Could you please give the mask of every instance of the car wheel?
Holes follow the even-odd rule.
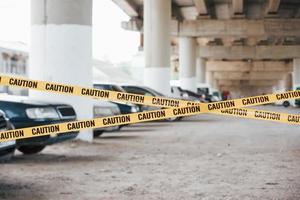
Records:
[[[103,131],[96,131],[96,130],[93,132],[94,138],[101,136],[103,133]]]
[[[182,117],[176,117],[178,118],[175,120],[180,121],[184,118]]]
[[[11,147],[13,148],[10,148],[6,150],[5,149],[5,153],[4,155],[0,155],[0,163],[6,162],[10,160],[13,156],[15,151],[15,147]]]
[[[42,145],[29,145],[27,146],[28,145],[24,146],[18,147],[18,150],[24,154],[27,155],[36,154],[42,151],[46,146]]]
[[[290,105],[291,104],[287,101],[284,101],[283,104],[284,107],[289,107]]]
[[[167,118],[166,121],[171,122],[177,121],[178,119],[178,117],[173,117],[171,118]]]

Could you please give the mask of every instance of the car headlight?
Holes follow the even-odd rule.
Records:
[[[184,93],[183,92],[182,97],[187,98],[190,96],[186,93]]]
[[[57,112],[54,108],[50,107],[42,107],[40,108],[30,108],[26,109],[26,113],[29,118],[34,119],[59,119],[59,116]]]
[[[120,110],[117,106],[115,107],[110,108],[112,109],[113,115],[119,115],[120,114]]]
[[[99,107],[95,106],[94,109],[94,116],[110,116],[114,114],[112,110],[109,108],[103,107]]]
[[[15,145],[16,142],[14,140],[12,141],[0,142],[0,148],[7,147],[8,146]]]
[[[139,111],[138,107],[136,106],[132,106],[131,108],[131,112],[134,113]]]

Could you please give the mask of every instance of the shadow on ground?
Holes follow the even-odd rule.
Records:
[[[156,127],[154,128],[161,127],[170,126],[172,123],[173,122],[150,122],[146,123],[139,123],[130,125],[130,127]]]
[[[99,137],[96,139],[107,140],[127,140],[136,139],[140,138],[140,136],[136,136],[132,135],[133,136],[129,135],[113,135],[105,136],[106,135]]]
[[[148,129],[150,128],[141,129],[137,128],[139,129],[135,128],[131,127],[132,128],[123,129],[119,130],[121,131],[115,132],[116,134],[121,133],[127,133],[136,132],[134,133],[139,132],[149,132],[156,131],[156,129]]]
[[[0,199],[7,200],[13,199],[15,200],[40,199],[44,199],[46,198],[41,191],[41,189],[36,183],[26,182],[19,182],[19,180],[10,181],[4,180],[3,181],[1,177],[0,184]]]
[[[78,155],[74,156],[70,155],[66,155],[46,154],[26,155],[18,155],[14,156],[12,160],[7,163],[8,164],[45,164],[49,163],[54,164],[52,163],[61,164],[71,163],[73,164],[85,162],[92,162],[97,161],[97,162],[101,161],[103,162],[112,161],[115,159],[111,156],[103,156],[99,151],[99,155]]]
[[[199,123],[200,122],[211,123],[209,122],[214,123],[220,120],[212,119],[185,119],[177,122],[182,123],[184,123],[193,122],[191,123],[195,122]]]

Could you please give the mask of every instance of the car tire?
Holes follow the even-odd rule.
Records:
[[[25,155],[37,154],[38,153],[42,151],[46,146],[42,145],[27,145],[19,147],[18,146],[18,150],[24,154]]]
[[[291,104],[287,101],[284,101],[283,104],[284,107],[289,107],[290,105]]]
[[[184,117],[177,117],[177,121],[181,121],[183,118]]]
[[[167,118],[166,121],[169,122],[173,122],[178,120],[178,117],[173,117],[171,118]]]
[[[13,156],[15,151],[15,147],[13,147],[11,148],[6,150],[7,154],[0,156],[0,163],[8,162]]]
[[[96,129],[93,133],[94,138],[99,137],[103,134],[103,131],[96,131]]]

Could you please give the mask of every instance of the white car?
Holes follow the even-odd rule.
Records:
[[[273,104],[283,106],[285,107],[288,107],[292,105],[293,106],[295,106],[295,100],[293,99],[287,99],[289,100],[278,101]]]
[[[14,154],[14,153],[16,146],[16,142],[14,141],[9,141],[5,142],[0,142],[0,162],[4,162],[9,160]],[[12,125],[9,121],[5,116],[4,112],[0,111],[0,132],[1,132],[14,129]]]
[[[116,104],[106,101],[98,100],[94,100],[93,104],[93,108],[94,118],[108,117],[109,116],[120,115],[121,113],[119,108]],[[110,131],[115,131],[119,130],[122,126],[114,126],[112,127],[106,127],[94,129],[94,137],[97,137],[103,134],[103,132]]]
[[[278,105],[286,107],[286,108],[290,106],[295,106],[295,100],[293,99],[286,99],[288,100],[277,101],[273,104]],[[281,93],[286,91],[279,90],[275,90],[277,91],[273,91],[273,93]]]

